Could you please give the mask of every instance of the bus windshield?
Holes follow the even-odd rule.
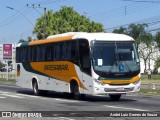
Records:
[[[94,71],[99,75],[103,77],[124,77],[131,77],[139,73],[140,69],[139,60],[135,44],[133,41],[92,41],[92,51],[93,59],[92,57],[93,67]]]

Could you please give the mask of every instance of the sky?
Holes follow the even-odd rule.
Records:
[[[160,0],[1,0],[0,3],[0,44],[7,43],[17,43],[21,39],[25,39],[29,36],[32,37],[36,36],[32,34],[32,33],[35,23],[36,25],[36,21],[43,13],[44,12],[42,8],[41,8],[34,9],[30,7],[34,5],[36,6],[40,4],[41,6],[42,7],[46,7],[48,11],[49,10],[52,10],[53,12],[58,11],[60,10],[61,6],[68,6],[73,7],[73,9],[77,11],[80,15],[84,15],[93,21],[103,24],[103,25],[107,32],[112,32],[113,29],[123,25],[127,25],[123,27],[126,27],[128,24],[133,23],[149,23],[149,27],[147,28],[148,32],[158,32],[156,31],[160,29]],[[9,9],[6,7],[10,7],[15,9],[13,10]],[[29,7],[26,7],[28,3]]]

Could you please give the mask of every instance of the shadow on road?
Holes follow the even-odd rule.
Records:
[[[87,95],[80,101],[95,102],[132,102],[137,101],[137,100],[130,98],[126,97],[128,96],[122,95],[122,96],[120,100],[118,101],[111,101],[108,95],[106,96],[97,96]],[[40,97],[51,98],[58,98],[70,100],[74,100],[73,99],[71,95],[67,93],[63,93],[50,91],[44,91],[46,92],[42,92],[42,95],[41,93]],[[34,96],[33,92],[30,90],[19,90],[16,92],[22,94],[27,95]]]

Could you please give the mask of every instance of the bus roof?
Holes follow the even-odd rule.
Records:
[[[103,40],[107,41],[105,40],[110,41],[134,41],[132,40],[134,39],[129,36],[123,34],[109,33],[95,33],[79,32],[70,32],[62,34],[61,34],[49,36],[48,38],[64,37],[67,36],[73,36],[72,39],[80,39],[84,38],[82,39],[95,40],[102,40],[103,42]]]
[[[48,43],[61,41],[65,41],[75,39],[86,39],[90,42],[92,40],[108,41],[134,41],[132,37],[122,34],[110,33],[95,33],[79,32],[69,32],[67,33],[60,34],[54,35],[50,35],[52,36],[47,37],[47,39],[33,41],[29,42],[25,42],[21,44],[17,45],[20,46],[22,46],[35,45]]]

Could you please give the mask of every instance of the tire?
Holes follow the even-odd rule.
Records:
[[[38,89],[38,84],[35,80],[33,83],[33,93],[36,97],[37,96],[41,93],[40,92]]]
[[[74,99],[76,100],[80,100],[85,97],[83,96],[85,95],[80,94],[79,88],[77,82],[73,81],[73,83],[72,81],[70,87],[71,85],[71,93]]]
[[[117,101],[120,100],[121,96],[121,94],[111,94],[109,95],[111,100],[113,101]]]

